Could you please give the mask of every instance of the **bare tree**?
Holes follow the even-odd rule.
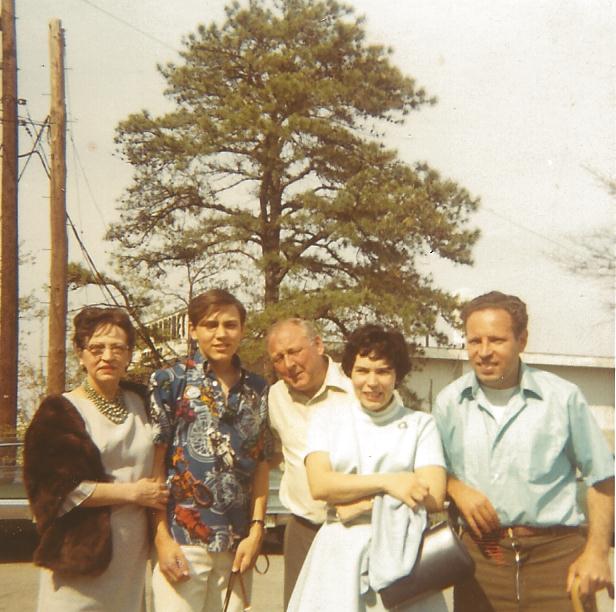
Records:
[[[567,236],[576,248],[550,253],[550,257],[565,269],[575,275],[593,279],[598,281],[613,293],[615,286],[616,256],[616,225],[614,218],[611,223],[606,226],[597,227],[588,232],[572,234]],[[612,202],[616,204],[616,178],[609,178],[592,171],[592,173],[612,197]],[[609,307],[613,307],[613,297]]]

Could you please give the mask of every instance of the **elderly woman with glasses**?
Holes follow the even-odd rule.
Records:
[[[146,389],[122,380],[130,361],[135,341],[135,331],[127,314],[119,308],[85,307],[74,318],[74,347],[85,375],[81,384],[66,394],[48,396],[43,400],[28,429],[25,440],[24,478],[32,509],[41,538],[33,560],[42,567],[38,611],[115,610],[125,612],[144,610],[145,572],[149,549],[147,509],[163,509],[168,498],[167,487],[151,479],[154,459],[151,428],[144,400]]]

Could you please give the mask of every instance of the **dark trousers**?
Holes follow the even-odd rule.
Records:
[[[470,534],[465,532],[461,537],[476,565],[475,578],[454,587],[454,612],[566,612],[572,610],[571,602],[566,591],[566,582],[569,565],[581,554],[586,540],[577,529],[565,535],[537,535],[513,538],[505,537],[498,540],[492,548],[490,556],[486,555]],[[520,561],[516,563],[516,552]]]
[[[296,582],[313,540],[320,526],[312,523],[302,518],[292,514],[285,528],[283,547],[284,559],[284,609],[286,611]]]

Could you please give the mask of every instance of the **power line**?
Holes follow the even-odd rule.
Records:
[[[110,289],[107,282],[98,270],[94,261],[79,234],[79,233],[70,216],[67,211],[66,216],[67,221],[82,252],[82,254],[91,272],[98,282],[97,285],[103,296],[103,298],[111,300],[116,306],[121,306]],[[105,290],[107,291],[108,297],[105,296]]]
[[[81,204],[79,174],[75,172],[74,181],[76,194],[77,206],[80,227],[83,227],[83,221],[81,211]],[[70,92],[70,82],[66,73],[65,75],[66,99],[67,118],[71,116],[72,102]],[[73,160],[75,160],[75,148],[76,148],[73,136],[73,130],[67,128],[67,132],[71,141],[73,153]]]
[[[510,224],[524,231],[564,249],[570,249],[572,245],[577,246],[574,241],[570,241],[570,244],[566,244],[557,240],[540,233],[525,226],[518,222],[514,221],[508,217],[488,207],[483,206],[482,208],[488,212],[500,218]]]
[[[82,175],[87,189],[95,208],[99,215],[101,220],[106,228],[107,224],[104,215],[97,201],[92,188],[79,154],[78,149],[74,140],[72,131],[70,131],[69,136],[74,160]]]
[[[66,218],[80,247],[88,265],[97,282],[96,284],[99,288],[104,299],[110,301],[116,306],[126,309],[137,323],[136,328],[136,332],[146,345],[150,347],[156,353],[157,351],[136,314],[135,309],[125,295],[126,304],[122,306],[111,290],[108,282],[98,270],[84,243],[80,237],[74,224],[68,213],[66,213]],[[106,298],[103,289],[107,290],[108,298]],[[120,288],[116,287],[119,292],[124,295]]]
[[[68,131],[69,138],[71,143],[71,148],[75,164],[81,172],[87,189],[93,204],[98,213],[103,224],[106,228],[107,224],[104,215],[95,196],[81,159],[79,153],[74,137],[74,131],[71,127]],[[72,103],[70,83],[70,79],[65,78],[67,93],[67,106],[68,114],[71,115]],[[77,187],[77,194],[78,206],[80,202],[79,193],[78,174],[75,172],[75,183]],[[79,217],[81,218],[81,211]]]
[[[115,20],[155,42],[176,53],[177,49],[173,47],[164,41],[145,31],[135,26],[129,22],[106,10],[98,6],[89,0],[82,0],[85,4],[105,14]]]
[[[28,125],[24,125],[26,131],[34,141],[31,151],[27,154],[18,156],[22,157],[26,155],[27,159],[18,176],[18,183],[22,177],[32,157],[32,155],[37,154],[47,174],[49,179],[50,175],[46,160],[39,150],[41,138],[45,128],[48,124],[49,117],[48,115],[38,132],[35,139],[29,129]],[[42,150],[44,154],[44,149],[42,149]]]
[[[32,119],[28,110],[26,108],[27,115],[27,119],[20,115],[19,114],[18,119],[21,125],[28,124],[34,126],[44,127],[48,121],[47,117],[45,121],[36,121]]]
[[[42,145],[42,134],[44,128],[49,128],[50,115],[47,115],[44,121],[36,121],[32,118],[26,101],[25,106],[25,110],[27,117],[26,119],[21,119],[21,124],[33,140],[34,141],[32,134],[29,129],[29,126],[37,126],[41,128],[39,132],[41,138],[37,137],[38,145],[33,148],[33,153],[35,148],[49,179],[50,174],[49,169],[49,161],[48,161],[45,149]]]
[[[95,263],[68,212],[65,212],[66,219],[80,248],[87,265],[96,282],[90,284],[95,284],[101,293],[103,299],[107,303],[111,302],[118,307],[122,307],[111,288],[112,287],[122,295],[126,301],[125,308],[137,323],[136,332],[146,345],[150,347],[156,356],[157,351],[150,338],[145,327],[141,323],[128,297],[119,286],[110,285],[107,280],[99,271]],[[73,157],[82,174],[93,202],[105,226],[106,224],[103,214],[97,203],[84,167],[82,163],[74,137],[74,130],[69,129],[69,137],[72,145]],[[70,93],[70,80],[66,79],[68,93],[67,112],[72,108]],[[79,186],[77,181],[77,204],[80,212],[80,199]]]

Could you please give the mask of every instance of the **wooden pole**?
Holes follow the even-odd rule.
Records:
[[[50,143],[51,149],[50,210],[51,252],[50,277],[49,334],[48,369],[48,393],[62,393],[65,388],[66,334],[68,245],[66,225],[66,200],[65,196],[66,182],[66,120],[64,74],[64,33],[59,19],[53,19],[49,25],[49,36],[51,75]]]
[[[15,0],[1,0],[0,24],[2,37],[2,75],[1,82],[2,142],[0,225],[0,437],[15,435],[17,408],[18,346],[18,227],[17,204],[18,150],[17,95],[17,73],[15,27]],[[10,458],[5,455],[0,460],[10,462]]]

